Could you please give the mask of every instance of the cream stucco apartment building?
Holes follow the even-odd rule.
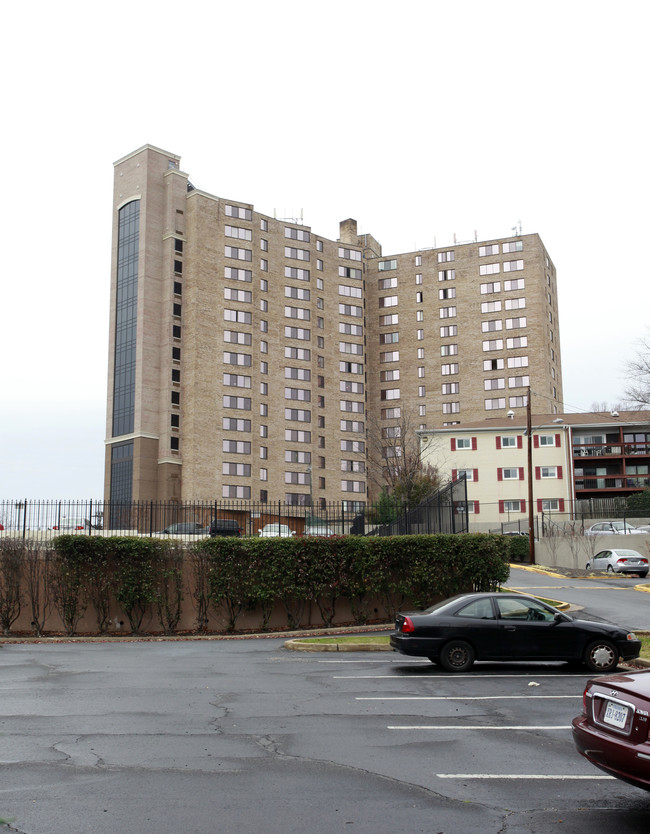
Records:
[[[471,530],[528,528],[531,492],[533,499],[532,516],[551,514],[560,522],[592,516],[598,518],[618,501],[650,487],[650,414],[646,411],[569,414],[544,413],[531,415],[531,469],[528,465],[528,433],[526,416],[515,414],[419,432],[423,461],[439,469],[444,480],[466,476]]]
[[[328,239],[308,226],[257,211],[252,203],[194,188],[177,155],[146,145],[114,163],[114,180],[105,495],[110,500],[229,500],[280,501],[302,506],[342,500],[354,509],[376,496],[382,481],[381,467],[374,463],[383,451],[399,458],[400,435],[406,424],[420,430],[468,423],[490,415],[525,412],[527,386],[532,385],[534,410],[556,413],[561,409],[562,379],[555,268],[538,234],[518,235],[482,242],[474,241],[388,256],[370,234],[358,234],[356,220],[342,221],[338,240]]]

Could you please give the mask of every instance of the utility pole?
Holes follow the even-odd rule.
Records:
[[[532,416],[531,389],[529,385],[527,392],[527,446],[528,468],[528,513],[529,559],[531,565],[535,564],[534,514],[533,499],[533,481],[532,458]]]

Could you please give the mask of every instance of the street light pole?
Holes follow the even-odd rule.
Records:
[[[528,513],[529,559],[531,565],[535,564],[534,516],[533,497],[532,449],[532,418],[531,389],[529,385],[527,392],[527,447],[528,489]]]

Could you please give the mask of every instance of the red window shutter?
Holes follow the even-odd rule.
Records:
[[[561,445],[561,436],[560,434],[556,434],[555,437],[555,445],[556,447],[560,447]]]
[[[452,481],[456,481],[457,479],[457,469],[452,469]]]
[[[519,480],[524,480],[524,469],[525,468],[521,467],[519,469]]]
[[[526,513],[526,500],[522,500],[521,503],[521,511],[522,513]]]
[[[520,449],[523,447],[523,439],[521,435],[518,435],[517,438],[517,448]]]
[[[474,503],[474,515],[479,514],[480,510],[480,505],[479,507],[480,502],[477,500],[475,500]]]
[[[456,440],[455,438],[451,438],[451,451],[456,451]]]
[[[503,513],[505,512],[504,507],[504,502],[503,500],[499,500],[499,513]]]
[[[535,434],[533,438],[534,444],[534,448],[539,448],[539,437],[536,435]]]
[[[497,477],[498,481],[502,481],[503,477],[502,472],[503,472],[502,468],[497,468]]]
[[[543,512],[543,508],[542,499],[537,499],[537,512],[539,513]]]
[[[500,436],[496,436],[496,448],[497,450],[501,449],[501,438]]]
[[[479,478],[478,473],[478,469],[474,469],[473,472],[473,480],[474,482],[478,482]]]
[[[558,466],[557,469],[557,477],[558,479],[562,479],[563,477],[563,470],[562,466]]]
[[[564,512],[565,510],[565,502],[563,498],[560,498],[559,501],[559,510],[560,512]]]
[[[536,480],[542,479],[541,478],[541,472],[540,467],[535,467],[535,476]]]
[[[477,448],[477,439],[476,437],[472,437],[472,450],[476,450]]]

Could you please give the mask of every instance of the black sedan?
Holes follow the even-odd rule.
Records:
[[[616,668],[620,658],[628,660],[638,657],[642,644],[631,631],[611,624],[576,619],[532,597],[511,593],[476,593],[457,596],[434,605],[424,611],[397,615],[394,632],[390,636],[391,647],[402,654],[427,657],[450,672],[467,672],[476,660],[501,661],[558,661],[581,662],[592,672],[607,673]]]

